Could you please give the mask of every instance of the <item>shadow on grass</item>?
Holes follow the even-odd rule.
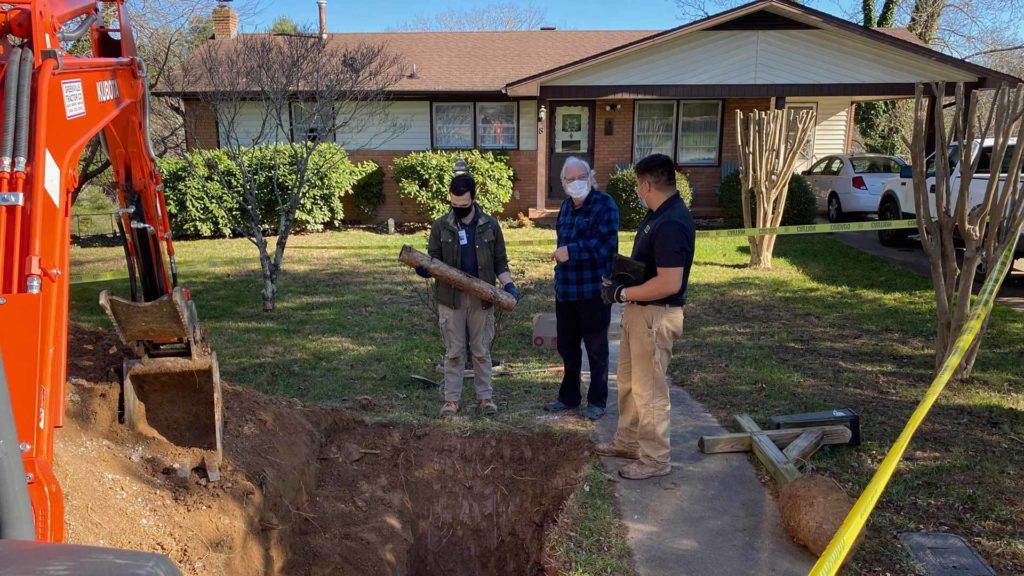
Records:
[[[214,270],[194,274],[181,281],[190,288],[202,322],[219,357],[222,377],[227,381],[248,385],[262,392],[328,404],[341,404],[360,396],[371,396],[381,413],[434,417],[442,399],[438,392],[411,381],[412,373],[435,379],[434,366],[442,358],[443,348],[434,315],[419,294],[427,288],[407,267],[373,258],[347,258],[347,265],[327,269],[299,261],[283,274],[277,310],[268,314],[260,309],[260,274],[252,271],[226,273]],[[523,283],[524,300],[516,310],[517,319],[497,340],[494,355],[510,365],[554,364],[557,358],[539,357],[531,344],[531,316],[547,309],[551,283],[541,280]],[[496,397],[503,410],[498,419],[530,416],[550,392],[538,391],[538,384],[555,382],[552,376],[495,379]],[[96,326],[108,325],[96,302],[97,292],[106,287],[122,295],[128,292],[126,281],[74,285],[72,292],[74,320]],[[467,380],[462,399],[468,404],[474,404],[472,382]]]
[[[827,240],[785,238],[777,252],[778,269],[768,273],[718,268],[703,274],[695,269],[685,334],[677,346],[673,366],[674,378],[725,422],[735,413],[748,412],[764,424],[771,415],[849,407],[861,413],[865,444],[859,449],[837,448],[814,457],[812,463],[856,494],[862,489],[911,414],[933,375],[934,308],[928,281]],[[1024,512],[1019,473],[1024,464],[1019,442],[1024,438],[1024,417],[1019,398],[1024,389],[1024,377],[1018,369],[1024,362],[1024,316],[999,307],[995,314],[972,380],[949,385],[921,429],[872,522],[872,531],[856,560],[859,570],[905,573],[900,547],[891,534],[898,530],[949,530],[969,538],[999,573],[1024,573],[1024,549],[1004,542],[1020,541]]]

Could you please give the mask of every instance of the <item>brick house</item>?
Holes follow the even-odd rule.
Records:
[[[819,11],[783,0],[759,0],[714,16],[665,31],[567,31],[372,33],[326,35],[329,42],[384,44],[415,68],[390,91],[389,116],[402,120],[403,132],[382,142],[374,142],[373,127],[334,135],[355,160],[372,159],[386,169],[385,196],[378,218],[416,219],[414,204],[399,197],[389,169],[392,159],[418,150],[475,148],[507,151],[516,174],[516,191],[504,214],[526,213],[535,218],[549,215],[564,198],[557,176],[566,156],[575,155],[590,159],[602,188],[616,169],[655,151],[671,155],[688,176],[695,193],[693,211],[698,216],[716,216],[718,209],[716,190],[723,176],[737,167],[735,110],[809,107],[817,112],[817,126],[802,156],[802,168],[823,156],[850,151],[853,134],[853,110],[858,102],[912,97],[915,83],[932,81],[965,82],[969,90],[1019,82],[1016,78],[928,49],[904,29],[867,29]],[[190,122],[189,145],[211,149],[219,145],[216,118],[195,96],[181,91],[163,95],[181,97]],[[215,42],[230,42],[237,36],[237,16],[223,4],[214,11]]]

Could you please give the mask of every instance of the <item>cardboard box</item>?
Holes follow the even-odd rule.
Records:
[[[557,350],[557,325],[555,313],[535,314],[533,321],[532,341],[535,348]]]

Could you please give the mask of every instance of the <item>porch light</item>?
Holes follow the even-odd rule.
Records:
[[[542,104],[539,108],[538,113],[538,122],[544,122],[546,117],[546,106]]]

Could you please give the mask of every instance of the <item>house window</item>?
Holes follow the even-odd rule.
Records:
[[[517,141],[517,123],[516,102],[498,102],[496,103],[477,103],[476,108],[476,123],[477,146],[481,148],[515,148]]]
[[[807,140],[801,149],[798,159],[797,166],[799,167],[811,162],[814,158],[814,142],[816,129],[813,126]],[[811,103],[809,104],[795,104],[786,106],[787,111],[793,111],[797,114],[802,111],[807,111],[816,112],[816,104]],[[788,137],[791,143],[795,138],[796,123],[789,123],[789,119],[787,115]]]
[[[679,106],[679,128],[678,149],[676,158],[678,163],[682,165],[715,165],[718,161],[720,132],[721,106],[721,101],[680,101]]]
[[[308,141],[334,141],[334,122],[335,112],[333,106],[320,105],[316,102],[293,102],[291,108],[291,117],[293,141],[297,142]]]
[[[636,101],[634,135],[634,159],[639,160],[651,154],[658,153],[672,156],[674,145],[674,132],[676,105],[676,101]]]
[[[462,149],[473,148],[474,110],[473,103],[433,103],[433,135],[435,148]]]

